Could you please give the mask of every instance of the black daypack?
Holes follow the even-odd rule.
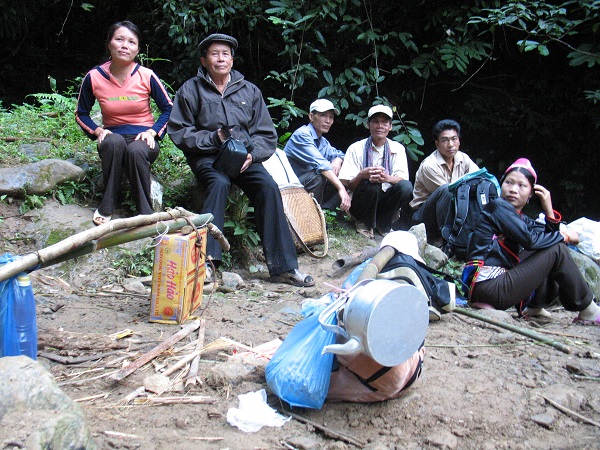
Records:
[[[454,256],[464,260],[466,256],[469,237],[484,206],[499,196],[499,186],[495,177],[484,168],[466,175],[449,186],[449,190],[452,194],[452,200],[453,204],[444,225],[440,231],[445,241],[443,249],[449,256]]]
[[[388,279],[403,283],[411,284],[421,291],[427,297],[430,308],[430,321],[435,320],[439,320],[439,314],[450,312],[459,304],[466,303],[460,289],[457,289],[456,284],[460,285],[460,281],[455,279],[449,275],[434,269],[416,260],[411,256],[397,251],[395,254],[379,273],[376,278]],[[434,320],[432,316],[432,306],[437,316]]]

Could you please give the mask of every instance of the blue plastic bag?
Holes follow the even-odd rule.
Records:
[[[321,307],[312,309],[312,314],[295,325],[271,359],[265,369],[267,385],[273,393],[293,406],[317,409],[322,407],[328,393],[334,354],[322,354],[323,347],[335,343],[336,335],[322,328],[319,321],[319,314],[327,304]],[[334,311],[325,323],[334,325],[338,322]]]

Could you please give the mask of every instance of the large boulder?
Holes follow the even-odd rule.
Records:
[[[62,183],[69,181],[79,182],[86,176],[84,170],[67,161],[56,159],[47,159],[32,163],[16,167],[0,168],[0,194],[4,194],[15,197],[23,197],[27,194],[32,195],[43,195],[50,192]]]
[[[81,408],[60,389],[52,376],[40,363],[25,356],[0,358],[0,427],[0,442],[12,442],[22,444],[18,447],[32,450],[45,449],[81,449],[92,450],[96,448],[90,431],[85,422]]]
[[[587,282],[592,290],[596,299],[600,299],[600,266],[591,258],[577,251],[571,250],[570,253],[584,278]]]

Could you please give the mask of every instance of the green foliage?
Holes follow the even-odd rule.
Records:
[[[597,43],[580,42],[580,37],[588,33],[594,34],[598,32],[600,24],[600,2],[596,0],[580,1],[568,0],[560,2],[533,1],[515,0],[506,2],[500,7],[481,8],[482,15],[471,17],[469,24],[485,24],[490,26],[489,30],[493,33],[496,26],[513,29],[525,37],[515,42],[523,52],[537,51],[541,56],[548,56],[550,52],[550,44],[556,43],[571,50],[567,56],[570,66],[587,65],[588,69],[600,63],[600,47]]]
[[[19,208],[21,214],[22,214],[33,209],[40,208],[44,206],[45,196],[40,196],[33,194],[26,194],[24,199]]]
[[[89,182],[82,182],[66,181],[58,186],[52,193],[53,197],[57,199],[62,204],[73,204],[85,199],[89,199],[91,192]]]
[[[147,246],[140,251],[136,252],[126,249],[122,249],[120,256],[113,261],[113,267],[122,270],[124,276],[142,277],[151,275],[153,270],[154,247],[150,246]]]
[[[230,242],[233,253],[236,253],[240,260],[247,261],[252,253],[256,251],[257,247],[260,242],[260,238],[254,226],[254,209],[250,204],[248,199],[240,189],[233,188],[230,192],[226,209],[227,219],[223,231]],[[228,262],[224,260],[224,265]]]

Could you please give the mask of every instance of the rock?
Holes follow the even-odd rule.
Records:
[[[287,442],[295,448],[302,450],[314,450],[320,448],[319,442],[315,438],[308,436],[296,436],[296,437],[289,438]]]
[[[233,357],[226,362],[215,365],[209,372],[207,382],[211,386],[220,387],[230,385],[228,384],[236,385],[247,379],[252,374],[257,370],[253,365],[246,364],[240,359]]]
[[[0,417],[0,442],[18,442],[23,444],[23,448],[33,449],[52,448],[60,449],[75,448],[96,449],[91,433],[84,420],[84,416],[79,406],[58,387],[53,377],[40,363],[25,356],[0,358]]]
[[[537,393],[563,406],[572,410],[577,411],[587,404],[587,399],[584,392],[582,392],[573,387],[558,383],[544,388],[535,389],[530,392],[530,399],[537,401],[540,399],[544,402],[546,401],[537,395]]]
[[[171,385],[169,378],[159,373],[155,373],[144,378],[143,383],[145,390],[159,395],[163,393],[168,390]]]
[[[570,253],[577,266],[593,292],[596,299],[600,299],[600,267],[594,260],[587,256],[571,249]]]
[[[22,197],[26,194],[35,195],[44,195],[55,189],[58,185],[67,181],[80,182],[85,176],[85,172],[80,168],[66,161],[55,159],[47,159],[41,161],[17,167],[0,168],[0,194],[4,194],[16,197]]]
[[[245,283],[241,276],[236,273],[223,271],[221,274],[222,276],[222,282],[224,287],[230,288],[234,290],[240,289],[245,287]]]
[[[125,279],[123,282],[123,288],[127,291],[135,293],[142,294],[146,295],[150,293],[150,289],[143,284],[138,278],[134,278],[130,279]]]
[[[32,144],[23,144],[19,146],[18,151],[30,158],[30,160],[35,161],[42,157],[47,156],[50,152],[52,148],[51,144],[47,142],[39,142]]]
[[[547,414],[539,414],[531,417],[532,420],[539,425],[547,429],[552,429],[553,424],[555,420],[551,415]]]
[[[433,268],[439,271],[448,261],[448,256],[440,249],[432,245],[426,245],[424,254],[422,256],[428,266]]]
[[[426,440],[428,444],[432,445],[432,446],[444,449],[453,449],[457,447],[458,443],[458,439],[449,431],[442,429],[436,430],[434,435],[428,436]]]

